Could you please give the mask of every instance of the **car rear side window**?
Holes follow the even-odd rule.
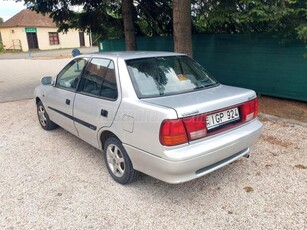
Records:
[[[114,64],[112,60],[99,58],[93,58],[89,64],[82,79],[80,86],[80,92],[99,97],[101,97],[113,100],[117,99],[118,94],[117,90],[116,77],[115,73]]]
[[[56,84],[56,86],[63,88],[69,89],[71,90],[75,90],[77,86],[83,70],[87,63],[87,60],[89,59],[83,58],[79,58],[73,60],[63,68],[63,69],[59,74],[57,77]]]
[[[136,92],[140,98],[153,97],[183,93],[198,90],[218,84],[217,81],[206,72],[201,65],[200,65],[192,59],[186,56],[168,56],[164,57],[160,57],[126,60],[127,67]]]

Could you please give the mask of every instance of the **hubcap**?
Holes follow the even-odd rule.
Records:
[[[119,148],[115,145],[112,144],[108,146],[106,154],[107,158],[107,162],[109,167],[113,174],[114,175],[117,177],[122,177],[124,173],[125,167],[125,162],[122,154]]]
[[[41,105],[39,105],[38,110],[38,114],[39,120],[42,126],[46,126],[47,122],[46,113],[44,107]]]

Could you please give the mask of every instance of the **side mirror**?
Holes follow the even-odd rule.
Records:
[[[41,83],[44,85],[52,85],[53,84],[53,80],[51,76],[46,76],[41,78]]]

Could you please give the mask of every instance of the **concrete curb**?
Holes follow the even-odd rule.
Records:
[[[297,120],[282,118],[276,116],[263,113],[260,112],[259,115],[260,118],[264,118],[269,120],[272,121],[279,121],[291,124],[298,125],[303,127],[307,127],[307,123],[298,121]]]

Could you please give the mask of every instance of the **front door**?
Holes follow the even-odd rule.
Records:
[[[28,32],[26,33],[27,35],[27,39],[29,50],[36,49],[40,48],[38,46],[37,33],[35,32]]]
[[[47,110],[51,120],[63,128],[75,135],[78,135],[77,131],[74,124],[73,109],[75,99],[76,91],[82,72],[87,63],[87,59],[82,58],[78,58],[71,61],[59,74],[56,81],[55,87],[53,87],[46,94],[46,101],[48,106]]]
[[[111,126],[119,106],[120,102],[118,94],[119,91],[117,85],[115,67],[113,60],[98,58],[93,58],[89,64],[82,77],[79,88],[76,94],[74,108],[75,125],[81,139],[85,140],[92,145],[98,148],[98,133],[100,128]]]
[[[85,45],[85,43],[84,32],[79,32],[79,33],[80,47],[84,47]]]

